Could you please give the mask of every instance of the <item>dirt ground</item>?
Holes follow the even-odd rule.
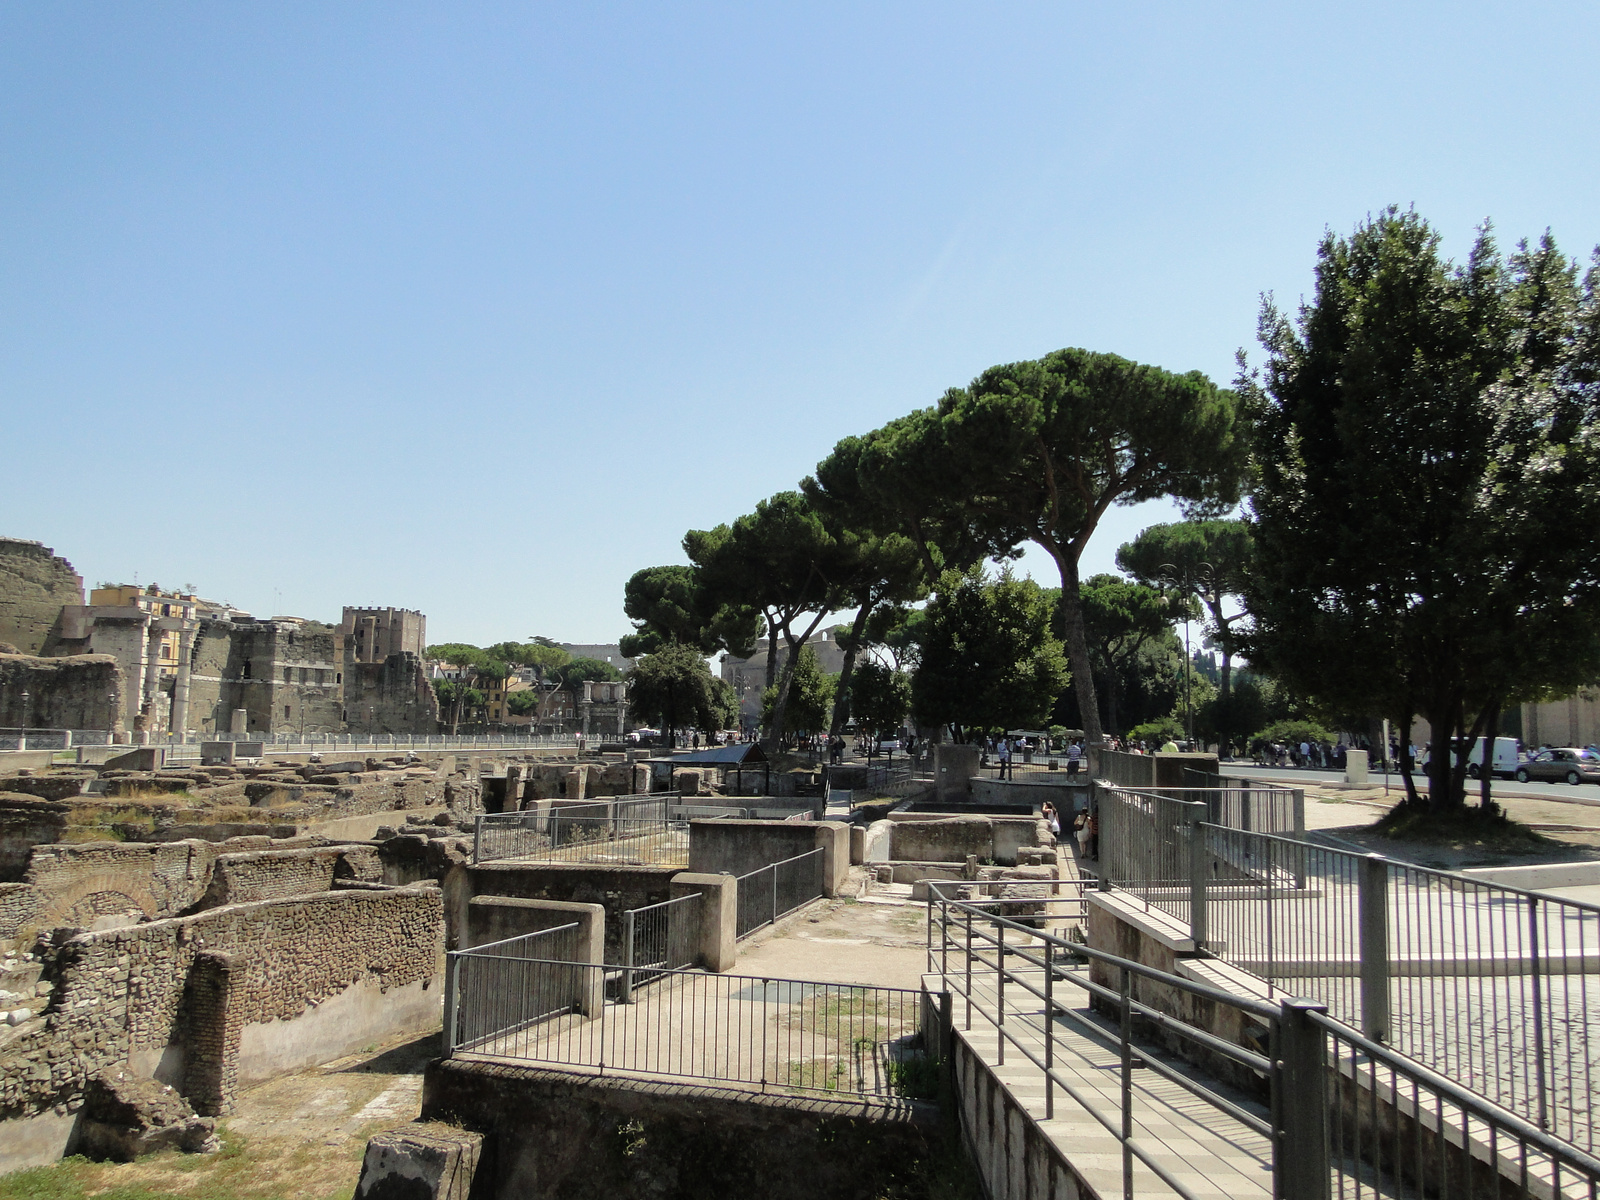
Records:
[[[50,1167],[0,1177],[0,1200],[70,1200],[99,1195],[114,1200],[164,1200],[168,1197],[213,1200],[347,1200],[354,1192],[367,1139],[374,1133],[413,1120],[419,1109],[423,1067],[439,1053],[439,1034],[402,1038],[316,1069],[278,1078],[242,1092],[237,1112],[220,1125],[224,1149],[213,1156],[171,1152],[151,1155],[129,1164],[92,1163],[76,1157]]]

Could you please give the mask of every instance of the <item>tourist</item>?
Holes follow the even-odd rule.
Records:
[[[999,779],[1014,778],[1012,766],[1012,748],[1010,740],[1007,736],[1003,735],[998,739],[996,750],[999,763]]]
[[[1046,821],[1052,836],[1052,845],[1059,842],[1061,831],[1059,816],[1053,803],[1046,801],[1042,806],[1041,816]]]

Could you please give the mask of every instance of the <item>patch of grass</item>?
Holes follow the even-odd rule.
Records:
[[[1393,840],[1443,844],[1458,848],[1470,847],[1497,854],[1518,854],[1535,853],[1557,848],[1559,843],[1509,818],[1496,806],[1487,812],[1476,804],[1468,804],[1457,810],[1440,812],[1403,803],[1396,806],[1371,827],[1377,836]]]
[[[888,1081],[891,1089],[896,1096],[908,1099],[934,1100],[939,1097],[943,1081],[943,1073],[939,1064],[920,1054],[907,1057],[888,1062]]]

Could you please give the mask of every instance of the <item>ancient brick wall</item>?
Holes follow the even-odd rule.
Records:
[[[227,1110],[232,1099],[228,1073],[214,1064],[238,1045],[239,1031],[255,1023],[295,1020],[357,984],[371,983],[385,993],[436,977],[441,969],[442,908],[438,888],[422,886],[385,891],[355,890],[229,906],[194,915],[77,936],[49,953],[45,974],[55,985],[48,1009],[0,1046],[0,1118],[31,1114],[58,1103],[75,1107],[88,1079],[108,1066],[152,1070],[170,1046],[183,1048],[184,1072],[172,1083],[203,1088],[199,1100],[214,1112]]]
[[[69,806],[57,800],[13,793],[0,783],[0,881],[21,882],[28,867],[31,853],[36,845],[57,841],[65,828]]]
[[[217,859],[205,904],[209,907],[280,898],[326,891],[332,888],[344,858],[345,846],[329,846],[286,851],[264,851],[220,855]]]
[[[344,707],[347,728],[353,732],[377,733],[438,732],[439,708],[436,694],[424,671],[421,659],[408,654],[390,654],[382,663],[360,663],[353,660],[347,645],[344,680]]]
[[[247,709],[249,731],[342,732],[343,662],[337,629],[318,622],[256,622],[204,621],[197,632],[191,661],[190,726],[197,731],[229,731],[234,708]]]
[[[104,919],[142,920],[173,917],[193,907],[206,892],[212,876],[215,848],[202,840],[186,840],[163,843],[90,842],[34,846],[24,881],[38,891],[39,903],[27,921],[9,927],[0,922],[0,937],[17,937],[27,933],[61,927],[92,929]]]
[[[120,707],[124,676],[114,657],[98,654],[48,658],[0,653],[0,726],[40,728],[106,730],[111,728]]]
[[[84,604],[83,582],[66,559],[54,556],[53,550],[37,542],[0,536],[0,642],[9,643],[25,654],[38,654],[43,648],[47,637],[63,606]]]

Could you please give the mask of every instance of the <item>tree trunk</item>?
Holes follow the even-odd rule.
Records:
[[[1402,723],[1402,733],[1400,766],[1408,804],[1420,808],[1422,803],[1420,796],[1417,792],[1413,776],[1414,758],[1411,748],[1412,717],[1408,714]],[[1383,751],[1384,757],[1388,757],[1388,747],[1384,746]]]
[[[1060,607],[1068,657],[1085,733],[1087,746],[1099,747],[1103,740],[1097,696],[1083,623],[1077,558],[1067,553],[1054,555],[1061,578],[1061,592]]]
[[[766,748],[769,754],[780,748],[785,729],[785,718],[789,696],[797,666],[799,650],[806,645],[825,614],[820,611],[797,642],[786,625],[783,630],[788,652],[781,678],[778,684],[773,710],[772,727],[768,732],[767,739],[770,744]]]
[[[852,625],[850,645],[846,650],[841,671],[836,686],[836,695],[830,727],[830,737],[841,732],[850,715],[850,685],[861,640],[873,603],[870,594],[862,605]]]
[[[1484,734],[1485,743],[1483,761],[1480,767],[1480,809],[1485,815],[1493,811],[1492,790],[1492,782],[1494,771],[1496,737],[1500,720],[1500,701],[1495,699],[1487,710]]]

